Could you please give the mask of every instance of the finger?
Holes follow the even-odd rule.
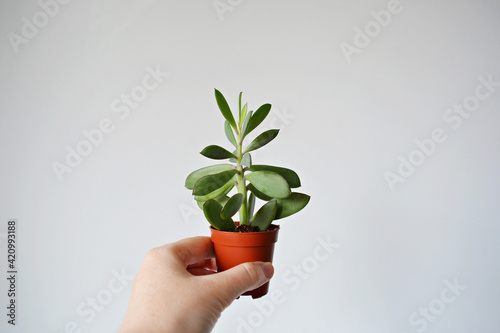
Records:
[[[188,269],[195,268],[203,268],[216,271],[217,269],[215,258],[209,258],[190,265],[186,268]]]
[[[197,276],[201,276],[214,274],[217,272],[214,270],[212,270],[199,267],[189,268],[188,266],[187,271],[193,275]]]
[[[274,273],[274,269],[271,263],[265,262],[247,262],[234,267],[230,269],[211,276],[209,278],[214,286],[214,290],[224,291],[224,295],[225,301],[229,304],[237,297],[245,292],[259,287],[270,280]]]
[[[192,264],[194,264],[203,260],[215,257],[215,254],[212,241],[211,241],[210,237],[202,236],[187,238],[168,245],[167,245],[172,254],[186,267]]]

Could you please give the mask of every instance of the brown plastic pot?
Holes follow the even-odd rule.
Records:
[[[223,271],[229,269],[242,263],[255,261],[272,262],[274,251],[274,246],[277,241],[278,236],[279,226],[277,224],[274,230],[259,232],[235,232],[219,231],[210,226],[211,234],[211,238],[214,245],[215,252],[218,271]],[[267,294],[269,287],[269,281],[259,288],[246,292],[241,295],[250,295],[254,299],[259,298]],[[240,222],[234,222],[238,225]]]

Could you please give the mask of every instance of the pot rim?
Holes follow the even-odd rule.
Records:
[[[239,234],[261,234],[265,233],[274,232],[280,229],[280,225],[274,224],[270,224],[272,225],[276,227],[276,228],[272,230],[258,231],[244,232],[226,231],[219,230],[215,229],[212,225],[209,226],[211,230],[213,230],[216,232],[222,233]],[[238,226],[240,222],[238,221],[233,222]]]
[[[265,246],[276,243],[278,238],[278,233],[280,229],[280,225],[276,225],[277,227],[276,229],[256,232],[244,232],[222,231],[216,229],[210,226],[212,242],[215,243],[228,246],[248,247],[261,246]]]

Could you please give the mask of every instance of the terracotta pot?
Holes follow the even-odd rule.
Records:
[[[211,227],[211,238],[214,246],[218,271],[223,271],[245,262],[261,261],[266,262],[273,262],[274,246],[277,241],[278,236],[279,226],[276,225],[274,230],[259,232],[248,232],[244,233],[236,232],[219,231]],[[269,281],[267,283],[256,289],[244,293],[243,295],[249,295],[253,298],[259,298],[267,294],[269,287]],[[240,223],[236,222],[237,226]]]

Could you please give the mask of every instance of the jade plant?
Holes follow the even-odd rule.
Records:
[[[185,182],[185,187],[190,190],[209,223],[217,230],[226,231],[236,231],[237,227],[233,219],[234,215],[239,212],[239,218],[240,226],[248,226],[247,230],[256,231],[266,231],[274,220],[285,218],[303,209],[309,202],[310,196],[290,190],[301,186],[299,176],[292,170],[282,167],[258,164],[253,164],[250,152],[254,151],[268,144],[278,135],[279,129],[271,129],[263,132],[247,145],[244,144],[245,138],[260,125],[272,109],[270,104],[261,105],[255,112],[248,110],[247,103],[242,107],[241,99],[243,94],[239,93],[239,103],[238,122],[235,118],[225,98],[216,88],[215,97],[219,108],[225,120],[224,127],[225,135],[233,147],[232,152],[218,145],[209,145],[202,150],[201,154],[211,159],[218,160],[227,160],[227,163],[204,167],[189,174]],[[265,202],[258,211],[254,213],[257,198]],[[230,196],[230,191],[237,192]]]

